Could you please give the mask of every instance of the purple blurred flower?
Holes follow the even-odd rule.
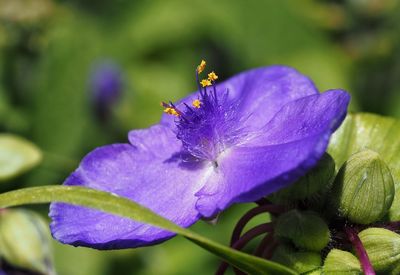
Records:
[[[118,65],[110,61],[103,61],[103,62],[96,64],[92,72],[90,82],[91,96],[94,108],[99,118],[104,119],[108,117],[111,108],[118,100],[121,94],[123,86],[122,73]]]
[[[291,68],[282,66],[273,66],[246,71],[218,85],[214,83],[215,78],[201,82],[206,87],[176,103],[164,104],[165,112],[159,124],[146,129],[134,130],[129,133],[129,143],[109,145],[95,149],[83,159],[78,169],[70,175],[64,184],[84,186],[115,193],[146,206],[161,215],[184,227],[188,227],[202,217],[211,217],[235,203],[255,201],[293,182],[316,164],[326,150],[329,138],[345,117],[350,97],[344,90],[330,90],[320,95],[311,80]],[[50,212],[52,234],[58,240],[65,243],[102,249],[112,249],[142,246],[158,243],[175,235],[167,231],[95,210],[59,203],[52,203]]]

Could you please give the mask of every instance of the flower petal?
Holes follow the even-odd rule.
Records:
[[[132,144],[115,144],[98,148],[87,155],[82,161],[78,169],[65,181],[64,185],[79,185],[115,193],[120,196],[126,197],[147,207],[164,217],[182,226],[188,227],[201,217],[195,208],[195,203],[197,199],[194,194],[204,183],[207,168],[201,164],[182,162],[178,156],[180,145],[169,128],[158,125],[145,130],[132,131],[129,136]],[[134,247],[148,245],[160,242],[174,236],[172,233],[147,225],[95,210],[61,203],[53,203],[49,214],[52,219],[51,228],[53,236],[61,242],[79,246],[87,246],[99,249],[112,249]]]
[[[258,129],[271,119],[282,106],[289,102],[300,98],[319,93],[312,81],[292,68],[284,66],[272,66],[268,67],[263,67],[243,72],[221,83],[217,83],[217,93],[220,95],[228,90],[229,92],[229,97],[232,101],[239,100],[238,112],[241,112],[243,116],[250,116],[250,119],[246,120],[246,125],[242,125],[251,130]],[[177,103],[178,108],[183,103],[190,105],[192,101],[198,97],[198,92],[195,92]],[[160,123],[172,126],[174,121],[174,117],[164,114],[163,115]]]
[[[218,172],[222,180],[217,184],[209,182],[195,195],[199,197],[196,207],[203,216],[211,216],[227,207],[233,203],[254,201],[292,183],[305,173],[316,164],[325,151],[329,141],[330,136],[343,120],[345,116],[350,97],[345,91],[333,90],[325,93],[306,97],[291,102],[284,106],[265,127],[265,131],[256,138],[241,146],[235,147],[223,153],[218,162]]]

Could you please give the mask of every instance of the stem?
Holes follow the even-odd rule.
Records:
[[[389,230],[394,231],[400,230],[400,221],[394,221],[396,222],[391,222],[384,224],[383,228],[384,226],[384,228]]]
[[[257,248],[254,254],[256,256],[261,257],[266,259],[270,259],[271,258],[274,251],[278,244],[279,244],[277,240],[275,240],[273,235],[273,231],[272,231],[264,237],[260,244]]]
[[[355,229],[346,226],[344,229],[347,236],[349,240],[352,244],[360,261],[362,269],[365,275],[376,275],[376,274],[369,259],[368,255]]]
[[[279,242],[277,240],[273,239],[269,246],[266,247],[262,254],[262,258],[266,259],[270,259],[273,255],[273,253],[278,245],[279,245]]]
[[[269,199],[267,199],[263,197],[263,198],[260,199],[254,202],[258,205],[260,206],[262,205],[269,204],[271,203],[267,200]]]
[[[268,232],[272,232],[273,228],[272,223],[264,223],[253,228],[248,231],[238,240],[231,247],[237,250],[240,250],[250,241],[258,236]],[[229,265],[228,263],[224,262],[222,262],[219,267],[216,273],[216,275],[223,275],[228,267]]]
[[[236,225],[232,234],[231,241],[230,243],[232,247],[240,238],[240,236],[243,230],[249,221],[254,217],[262,213],[268,212],[274,214],[280,214],[284,212],[285,211],[283,207],[278,205],[261,205],[250,210],[240,219]]]
[[[271,232],[264,237],[254,253],[255,256],[257,256],[261,257],[263,253],[268,246],[273,240],[273,232]]]

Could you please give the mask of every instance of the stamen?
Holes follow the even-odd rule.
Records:
[[[201,105],[201,101],[198,99],[197,99],[192,102],[192,106],[198,109],[199,109]]]
[[[172,104],[168,104],[164,102],[161,102],[160,105],[165,108],[164,109],[163,112],[167,114],[179,117],[181,113],[180,111],[176,109],[176,107]]]
[[[197,73],[200,74],[203,72],[206,66],[206,62],[205,60],[201,60],[200,64],[197,66]]]
[[[207,63],[203,59],[195,71],[197,84],[199,89],[198,96],[193,99],[191,103],[182,102],[178,109],[172,102],[167,103],[163,102],[161,104],[164,108],[164,113],[178,117],[175,121],[176,127],[176,136],[182,143],[182,149],[197,160],[204,160],[211,161],[215,168],[218,168],[217,157],[228,148],[238,143],[246,134],[236,116],[237,102],[228,99],[228,90],[217,95],[217,86],[215,82],[218,78],[217,74],[213,71],[207,74],[207,78],[199,81],[199,74],[203,72]]]
[[[218,74],[217,76],[213,70],[212,72],[208,74],[208,80],[210,80],[212,82],[217,80],[218,78]]]
[[[202,79],[204,80],[200,81],[200,85],[201,84],[203,88],[209,86],[213,85],[212,84],[212,82],[211,81],[207,79]]]
[[[178,117],[179,115],[179,113],[173,108],[168,107],[164,109],[164,113],[166,113],[170,115],[173,115]]]

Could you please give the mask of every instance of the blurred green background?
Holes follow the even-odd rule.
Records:
[[[82,157],[97,146],[115,142],[126,142],[126,132],[134,128],[144,128],[158,122],[161,112],[159,101],[177,100],[195,89],[194,68],[203,57],[223,80],[245,69],[274,64],[284,64],[292,66],[313,79],[321,91],[333,88],[344,88],[352,94],[352,111],[365,111],[400,117],[400,9],[398,0],[312,0],[294,1],[256,0],[128,1],[66,0],[62,1],[40,0],[0,0],[0,131],[18,134],[36,143],[44,151],[44,159],[41,165],[25,175],[0,185],[1,192],[26,186],[58,184],[76,167]],[[59,275],[164,274],[213,274],[219,261],[181,237],[155,247],[132,250],[102,252],[84,248],[75,248],[54,243],[56,267]],[[96,109],[92,82],[93,74],[101,64],[111,64],[118,69],[122,84],[116,100],[105,107],[108,111],[100,117]],[[226,244],[235,222],[252,205],[242,205],[233,207],[221,216],[216,226],[200,221],[193,229]],[[36,207],[45,217],[47,208]]]

